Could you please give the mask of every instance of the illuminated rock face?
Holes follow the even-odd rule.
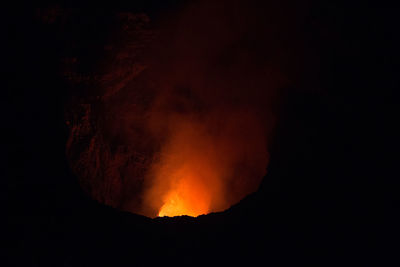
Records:
[[[140,56],[143,52],[143,47],[149,43],[154,33],[147,28],[149,18],[145,15],[136,15],[128,13],[117,14],[115,20],[118,21],[115,35],[122,37],[118,41],[110,40],[104,47],[104,60],[108,67],[93,74],[83,74],[78,71],[80,59],[68,60],[68,63],[72,61],[76,64],[67,64],[64,73],[77,93],[71,97],[71,101],[67,104],[66,115],[70,133],[66,148],[72,169],[78,177],[84,190],[93,198],[102,203],[125,210],[126,197],[132,195],[139,195],[147,167],[151,159],[151,147],[143,143],[143,134],[140,133],[141,121],[134,118],[144,115],[142,110],[146,104],[143,90],[132,89],[131,83],[139,84],[137,80],[146,66]],[[137,200],[129,200],[130,210],[137,212],[139,204]]]

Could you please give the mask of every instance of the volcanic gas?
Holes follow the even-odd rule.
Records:
[[[77,174],[84,189],[95,199],[110,206],[151,217],[188,215],[196,216],[225,210],[249,194],[257,190],[266,172],[269,158],[268,151],[268,139],[274,124],[273,107],[276,101],[276,91],[287,82],[282,70],[286,62],[282,46],[267,36],[260,37],[257,20],[247,14],[245,10],[207,2],[207,5],[192,5],[167,18],[169,23],[161,23],[157,31],[149,27],[150,19],[146,15],[126,13],[117,15],[121,30],[116,35],[119,41],[107,45],[104,68],[100,74],[86,79],[87,93],[73,98],[68,117],[71,133],[67,145],[67,151],[73,171]],[[271,28],[261,30],[265,33],[273,33],[277,24],[269,24]]]

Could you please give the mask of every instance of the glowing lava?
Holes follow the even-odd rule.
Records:
[[[194,174],[188,173],[188,168],[182,168],[176,173],[178,178],[183,174],[183,178],[177,179],[176,182],[165,196],[163,200],[164,203],[158,214],[159,217],[167,216],[171,217],[185,215],[195,217],[203,214],[207,214],[210,210],[211,198],[209,191],[206,186],[202,183],[201,174],[195,173]]]
[[[145,193],[142,201],[147,205],[142,213],[161,217],[166,216],[170,217],[185,215],[195,217],[205,214],[222,211],[228,208],[246,195],[256,190],[261,180],[268,162],[266,148],[263,142],[263,134],[258,122],[253,115],[246,112],[231,113],[233,117],[223,116],[219,113],[212,113],[212,116],[201,117],[178,115],[162,120],[168,122],[169,130],[159,152],[148,173]]]
[[[202,203],[192,203],[186,199],[178,192],[174,191],[175,192],[171,192],[165,204],[162,206],[158,215],[160,217],[167,216],[171,217],[176,216],[180,216],[185,215],[189,216],[196,217],[200,215],[208,213],[208,208],[203,207]],[[196,204],[192,206],[191,204]]]

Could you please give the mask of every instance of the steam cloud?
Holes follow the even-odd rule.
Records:
[[[274,107],[278,104],[278,89],[287,86],[289,79],[293,80],[298,72],[300,44],[296,31],[295,17],[283,5],[258,8],[259,1],[198,1],[166,16],[153,24],[157,30],[156,39],[147,43],[145,51],[138,52],[143,45],[132,42],[131,48],[119,51],[111,71],[103,77],[105,90],[96,118],[92,109],[86,111],[80,125],[72,127],[69,153],[73,156],[73,144],[78,147],[83,134],[89,137],[91,124],[95,123],[97,131],[85,151],[80,153],[73,168],[85,179],[84,183],[94,198],[113,206],[151,217],[166,215],[197,215],[224,210],[257,189],[266,172],[269,158],[268,151],[268,140],[275,123]],[[149,38],[147,32],[140,30],[141,25],[150,22],[146,16],[125,14],[124,18],[130,23],[126,28],[128,33],[132,29],[132,37],[128,34],[127,41]]]
[[[196,215],[224,210],[250,193],[256,191],[266,171],[268,161],[267,138],[273,124],[273,118],[270,107],[277,87],[282,85],[283,80],[273,62],[257,62],[259,58],[270,51],[252,51],[253,41],[260,39],[255,36],[247,36],[250,25],[242,26],[244,13],[235,14],[235,10],[228,10],[221,4],[202,4],[189,7],[175,24],[174,32],[166,37],[168,46],[158,47],[161,55],[154,60],[158,70],[159,86],[156,90],[155,97],[146,114],[148,129],[151,137],[158,142],[158,149],[151,167],[146,175],[142,212],[156,217],[162,206],[166,215]]]

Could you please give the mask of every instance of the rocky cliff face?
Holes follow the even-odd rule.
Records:
[[[84,190],[94,199],[109,206],[121,208],[126,194],[133,195],[139,191],[144,173],[149,163],[149,155],[137,145],[140,134],[133,128],[133,142],[121,142],[124,138],[119,132],[127,132],[119,125],[130,123],[126,109],[130,109],[131,114],[137,110],[137,116],[141,116],[140,109],[144,103],[138,100],[134,103],[127,103],[123,98],[132,93],[125,91],[127,85],[138,86],[137,79],[146,68],[141,57],[145,46],[149,43],[154,33],[148,29],[149,19],[145,14],[118,13],[113,19],[117,29],[113,29],[113,36],[108,36],[105,42],[95,45],[103,47],[100,55],[99,66],[90,71],[81,70],[85,67],[85,55],[65,59],[64,76],[70,82],[71,90],[74,92],[66,108],[66,119],[69,130],[69,137],[66,146],[66,150],[72,170],[78,176]],[[131,205],[138,205],[139,199],[133,199]],[[140,90],[135,90],[135,94],[140,97]]]

